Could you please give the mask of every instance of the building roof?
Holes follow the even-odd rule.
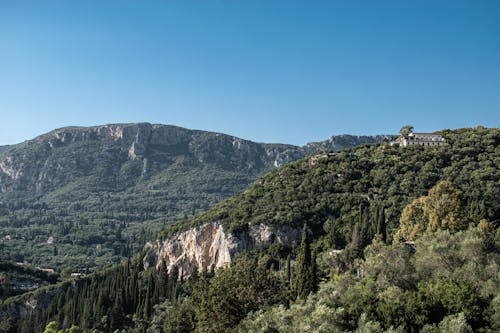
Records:
[[[409,134],[412,135],[427,136],[441,136],[440,134],[430,133],[416,133],[412,132],[412,133]]]

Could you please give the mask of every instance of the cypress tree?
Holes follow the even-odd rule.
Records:
[[[168,290],[169,296],[171,302],[174,302],[177,297],[178,283],[179,272],[179,268],[177,266],[173,266],[170,273],[169,278]]]
[[[317,292],[318,288],[318,283],[317,268],[316,259],[317,255],[316,248],[312,253],[311,263],[312,279],[312,292]]]
[[[296,280],[295,286],[298,298],[305,300],[310,293],[314,291],[313,270],[312,264],[311,251],[308,236],[307,226],[308,225],[304,224],[302,235],[302,238],[300,250],[297,261]]]
[[[161,270],[160,272],[159,281],[159,287],[160,301],[163,301],[168,298],[168,287],[169,275],[165,265],[165,267],[162,272]]]
[[[111,321],[110,325],[112,330],[119,329],[122,325],[124,320],[123,307],[123,300],[120,293],[117,293],[111,310],[110,321]]]
[[[152,281],[151,275],[149,275],[147,283],[146,293],[145,296],[143,310],[143,317],[144,319],[148,319],[150,317],[152,309],[151,299],[152,295]]]
[[[355,224],[354,229],[352,235],[350,247],[352,248],[352,252],[353,256],[351,259],[354,259],[360,257],[362,253],[363,246],[362,233],[361,228],[359,222]]]
[[[291,256],[290,253],[287,257],[286,262],[286,282],[289,286],[291,283]]]
[[[204,267],[196,283],[193,288],[192,297],[195,312],[195,316],[197,324],[197,331],[209,331],[210,325],[210,306],[211,306],[209,298],[210,298],[209,293],[210,284],[208,272],[206,267]]]
[[[382,209],[381,207],[380,212],[378,215],[377,234],[380,234],[383,242],[384,242],[385,244],[387,235],[386,234],[386,222],[385,213],[383,207]]]

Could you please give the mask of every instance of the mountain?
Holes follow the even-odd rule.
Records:
[[[268,172],[248,189],[193,217],[167,227],[159,240],[149,244],[145,254],[96,274],[32,292],[4,302],[0,307],[0,316],[23,332],[40,332],[51,319],[67,326],[72,323],[89,330],[93,327],[106,332],[131,326],[143,331],[156,325],[188,324],[189,328],[168,330],[175,332],[198,330],[230,332],[250,312],[260,317],[265,310],[279,313],[257,322],[248,319],[244,325],[263,325],[256,332],[265,330],[267,320],[275,326],[291,325],[292,321],[280,321],[279,312],[288,311],[287,305],[268,310],[273,303],[286,305],[293,301],[293,286],[286,276],[296,274],[298,266],[300,231],[305,223],[318,257],[319,273],[326,284],[317,296],[326,298],[321,311],[313,302],[300,312],[306,303],[299,301],[289,308],[298,316],[319,315],[314,319],[319,325],[328,322],[335,327],[330,330],[355,331],[357,327],[377,322],[386,329],[403,325],[400,331],[419,330],[426,324],[435,325],[449,316],[463,316],[472,328],[493,327],[495,286],[497,268],[494,235],[500,219],[499,189],[500,130],[479,127],[440,132],[448,143],[439,147],[400,147],[383,144],[361,146],[336,153],[322,152]],[[420,223],[423,218],[438,220],[438,226],[413,244],[393,239],[402,221],[411,220],[412,215]],[[419,213],[418,202],[426,202],[425,216]],[[210,274],[210,267],[221,268]],[[177,279],[193,272],[188,279]]]
[[[174,220],[191,216],[212,206],[221,200],[244,190],[263,173],[320,150],[336,150],[355,145],[378,142],[386,137],[334,136],[329,140],[300,147],[291,145],[257,143],[223,134],[187,129],[174,126],[140,123],[136,124],[119,124],[89,127],[70,127],[58,129],[20,144],[0,147],[0,237],[5,238],[5,248],[0,258],[20,262],[24,261],[40,267],[63,269],[70,266],[74,272],[83,272],[118,261],[140,250],[146,241],[154,238],[159,231]]]

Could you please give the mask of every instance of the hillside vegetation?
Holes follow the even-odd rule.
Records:
[[[241,254],[232,265],[216,272],[194,272],[187,281],[175,279],[176,271],[167,273],[162,265],[159,270],[144,270],[139,258],[101,273],[24,296],[44,298],[44,306],[37,308],[31,316],[16,322],[16,318],[11,318],[11,331],[38,332],[49,323],[68,328],[74,323],[86,330],[95,329],[106,333],[122,327],[125,332],[284,332],[389,331],[458,332],[498,330],[498,244],[500,161],[500,130],[479,127],[442,132],[449,144],[442,147],[392,147],[386,144],[359,147],[334,154],[324,153],[279,168],[262,177],[248,190],[191,219],[167,228],[162,237],[196,225],[216,221],[223,223],[226,229],[236,234],[252,224],[307,225],[312,246],[302,244],[274,244],[266,250]],[[1,313],[21,301],[23,296],[3,302]],[[309,286],[304,290],[297,290],[298,285]]]
[[[334,153],[322,153],[306,159],[291,163],[285,167],[272,171],[259,179],[252,188],[227,200],[183,223],[178,223],[166,229],[165,236],[193,226],[212,221],[220,221],[230,231],[236,232],[252,224],[284,224],[300,226],[306,222],[316,235],[327,234],[332,246],[341,247],[348,241],[357,222],[366,224],[366,219],[374,223],[383,209],[389,230],[393,230],[398,226],[401,210],[413,200],[426,194],[430,188],[441,180],[448,180],[461,191],[460,204],[465,206],[467,221],[476,222],[483,218],[498,223],[500,216],[500,189],[499,185],[500,149],[500,129],[473,128],[441,132],[449,143],[441,147],[425,147],[419,146],[401,147],[384,144],[363,146]]]
[[[154,239],[159,231],[173,221],[190,216],[207,209],[221,200],[244,190],[264,172],[327,147],[335,150],[360,144],[381,141],[383,137],[338,136],[324,142],[312,143],[303,148],[285,144],[261,144],[222,134],[193,130],[172,126],[142,123],[82,127],[62,128],[17,145],[0,147],[0,237],[6,241],[0,259],[29,263],[35,266],[85,273],[124,259],[140,251],[146,241]]]
[[[8,262],[0,261],[0,300],[16,295],[21,294],[27,291],[51,284],[56,283],[58,279],[58,275],[50,272],[46,272],[38,269]]]

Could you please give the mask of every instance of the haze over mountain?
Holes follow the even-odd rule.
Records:
[[[135,124],[117,124],[89,127],[69,127],[58,129],[17,145],[0,147],[0,237],[9,237],[1,258],[27,262],[45,267],[59,268],[71,266],[74,272],[114,262],[137,251],[162,228],[171,221],[192,215],[213,205],[221,200],[244,190],[264,172],[322,150],[338,150],[362,144],[381,142],[387,136],[361,136],[339,135],[322,142],[310,143],[303,147],[283,144],[258,143],[223,134],[182,128],[174,126],[139,123]]]

